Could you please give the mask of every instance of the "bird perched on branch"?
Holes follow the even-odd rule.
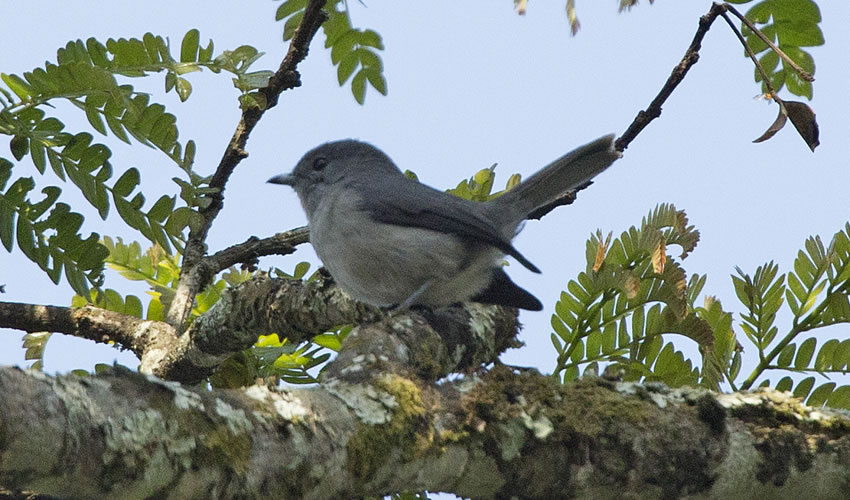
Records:
[[[604,170],[621,155],[613,147],[613,135],[608,135],[567,153],[500,196],[486,202],[466,200],[429,187],[405,176],[386,154],[368,143],[352,140],[330,142],[317,147],[304,155],[291,173],[273,177],[267,182],[294,187],[308,219],[311,242],[321,260],[340,287],[357,300],[381,307],[422,305],[438,307],[471,301],[536,310],[542,309],[541,301],[513,282],[503,270],[501,262],[507,254],[533,272],[541,272],[513,246],[511,241],[529,214],[553,202],[570,190],[585,183]]]

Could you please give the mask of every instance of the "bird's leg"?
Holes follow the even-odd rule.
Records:
[[[399,305],[395,310],[406,310],[410,308],[429,288],[432,283],[432,280],[427,281],[421,286],[412,294]]]

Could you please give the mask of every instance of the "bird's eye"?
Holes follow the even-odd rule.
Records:
[[[328,164],[328,160],[324,157],[321,157],[321,156],[314,159],[312,166],[314,170],[319,171],[323,170]]]

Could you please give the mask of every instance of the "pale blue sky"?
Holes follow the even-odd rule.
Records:
[[[530,2],[527,16],[516,16],[510,1],[370,2],[349,2],[355,26],[376,29],[384,38],[386,50],[382,55],[389,87],[387,98],[369,90],[365,107],[355,103],[347,87],[340,90],[320,33],[301,69],[303,87],[284,94],[278,107],[265,116],[248,143],[249,158],[241,163],[227,188],[225,208],[210,234],[212,251],[254,236],[264,237],[305,223],[294,193],[264,183],[272,175],[290,170],[302,153],[323,141],[349,137],[370,141],[388,153],[402,169],[414,170],[423,182],[447,189],[477,170],[498,162],[497,184],[515,172],[527,175],[569,149],[609,132],[622,133],[639,109],[646,108],[683,54],[710,2],[644,2],[627,14],[617,15],[615,2],[577,2],[583,28],[577,37],[570,37],[562,2]],[[571,205],[527,225],[514,244],[544,272],[537,276],[514,264],[508,270],[513,279],[542,299],[544,312],[522,312],[526,348],[505,355],[506,362],[537,366],[548,373],[555,364],[548,321],[560,291],[584,266],[584,241],[597,228],[618,233],[636,223],[659,202],[674,202],[703,233],[698,249],[683,263],[686,271],[710,275],[705,292],[719,296],[726,308],[739,311],[729,276],[737,265],[750,272],[772,258],[786,271],[807,236],[820,233],[826,241],[850,218],[847,207],[848,83],[850,79],[846,53],[850,38],[844,25],[850,17],[850,3],[820,0],[827,45],[811,49],[817,64],[814,107],[821,127],[821,145],[813,155],[790,125],[765,144],[751,144],[775,118],[777,107],[753,99],[759,90],[752,80],[753,68],[725,23],[717,22],[704,41],[700,61],[665,106],[663,115],[645,130],[617,163]],[[176,48],[187,28],[198,27],[203,41],[214,38],[217,50],[250,44],[267,53],[255,68],[275,69],[287,47],[280,40],[282,25],[272,22],[277,2],[167,2],[130,3],[97,1],[66,3],[6,0],[4,29],[0,34],[0,71],[19,74],[55,57],[56,48],[75,38],[140,37],[146,31],[169,37]],[[182,139],[195,138],[199,148],[196,167],[201,174],[212,173],[237,121],[236,93],[227,75],[188,74],[195,91],[187,104],[161,94],[163,75],[130,82],[151,92],[177,116]],[[0,283],[7,285],[3,300],[68,305],[72,291],[65,283],[58,287],[19,253],[0,253]],[[115,172],[138,166],[149,201],[175,189],[170,179],[180,172],[156,152],[97,136],[112,147]],[[135,364],[132,355],[70,337],[56,336],[49,342],[44,365],[49,372],[92,367],[95,362]],[[0,364],[24,363],[19,332],[0,330]],[[88,209],[85,229],[137,240],[113,215],[104,223]],[[291,269],[299,260],[316,260],[306,244],[288,258],[264,258],[260,264]],[[71,129],[88,129],[80,112],[60,105],[60,116]],[[112,273],[106,285],[124,292],[143,293]],[[16,175],[33,175],[28,158],[16,170]],[[850,328],[841,325],[829,333],[847,338]],[[750,361],[755,350],[743,340]],[[69,200],[79,199],[68,186]]]

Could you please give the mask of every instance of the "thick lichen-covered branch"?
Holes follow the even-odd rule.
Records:
[[[1,368],[0,383],[0,488],[33,490],[62,497],[85,498],[157,497],[206,498],[213,491],[218,497],[263,498],[346,498],[383,495],[403,490],[447,491],[473,498],[748,498],[799,499],[800,491],[815,499],[845,498],[850,468],[850,418],[846,414],[802,406],[787,394],[774,392],[722,395],[697,389],[678,390],[593,379],[562,385],[548,377],[503,369],[434,386],[400,373],[368,372],[335,379],[312,389],[283,389],[260,386],[224,391],[193,390],[120,369],[90,377],[52,377],[13,368]]]
[[[390,357],[395,365],[411,370],[427,380],[434,381],[456,371],[470,371],[495,361],[504,350],[521,345],[516,339],[518,328],[516,309],[471,304],[434,311],[425,310],[388,313],[353,300],[324,277],[309,281],[273,279],[261,273],[244,283],[226,290],[213,308],[195,319],[189,329],[181,335],[165,322],[149,321],[91,306],[76,309],[0,302],[0,326],[31,332],[44,331],[58,332],[102,342],[114,342],[133,351],[140,359],[140,371],[165,379],[185,383],[197,383],[210,376],[218,366],[235,353],[251,347],[259,336],[274,333],[296,344],[340,325],[358,325],[349,338],[366,338],[365,342],[346,341],[338,358],[362,365],[369,356]]]
[[[376,356],[388,359],[433,381],[456,371],[472,370],[494,361],[505,349],[520,345],[515,339],[518,329],[516,310],[475,304],[435,311],[407,311],[388,314],[376,308],[356,302],[327,280],[319,279],[309,282],[275,279],[258,276],[226,292],[213,309],[196,319],[181,340],[181,346],[164,357],[142,358],[142,372],[155,374],[165,379],[194,383],[210,375],[216,367],[233,354],[252,345],[259,335],[275,333],[293,343],[301,342],[339,325],[350,324],[358,325],[343,345],[336,366]],[[361,344],[351,339],[366,338]]]

